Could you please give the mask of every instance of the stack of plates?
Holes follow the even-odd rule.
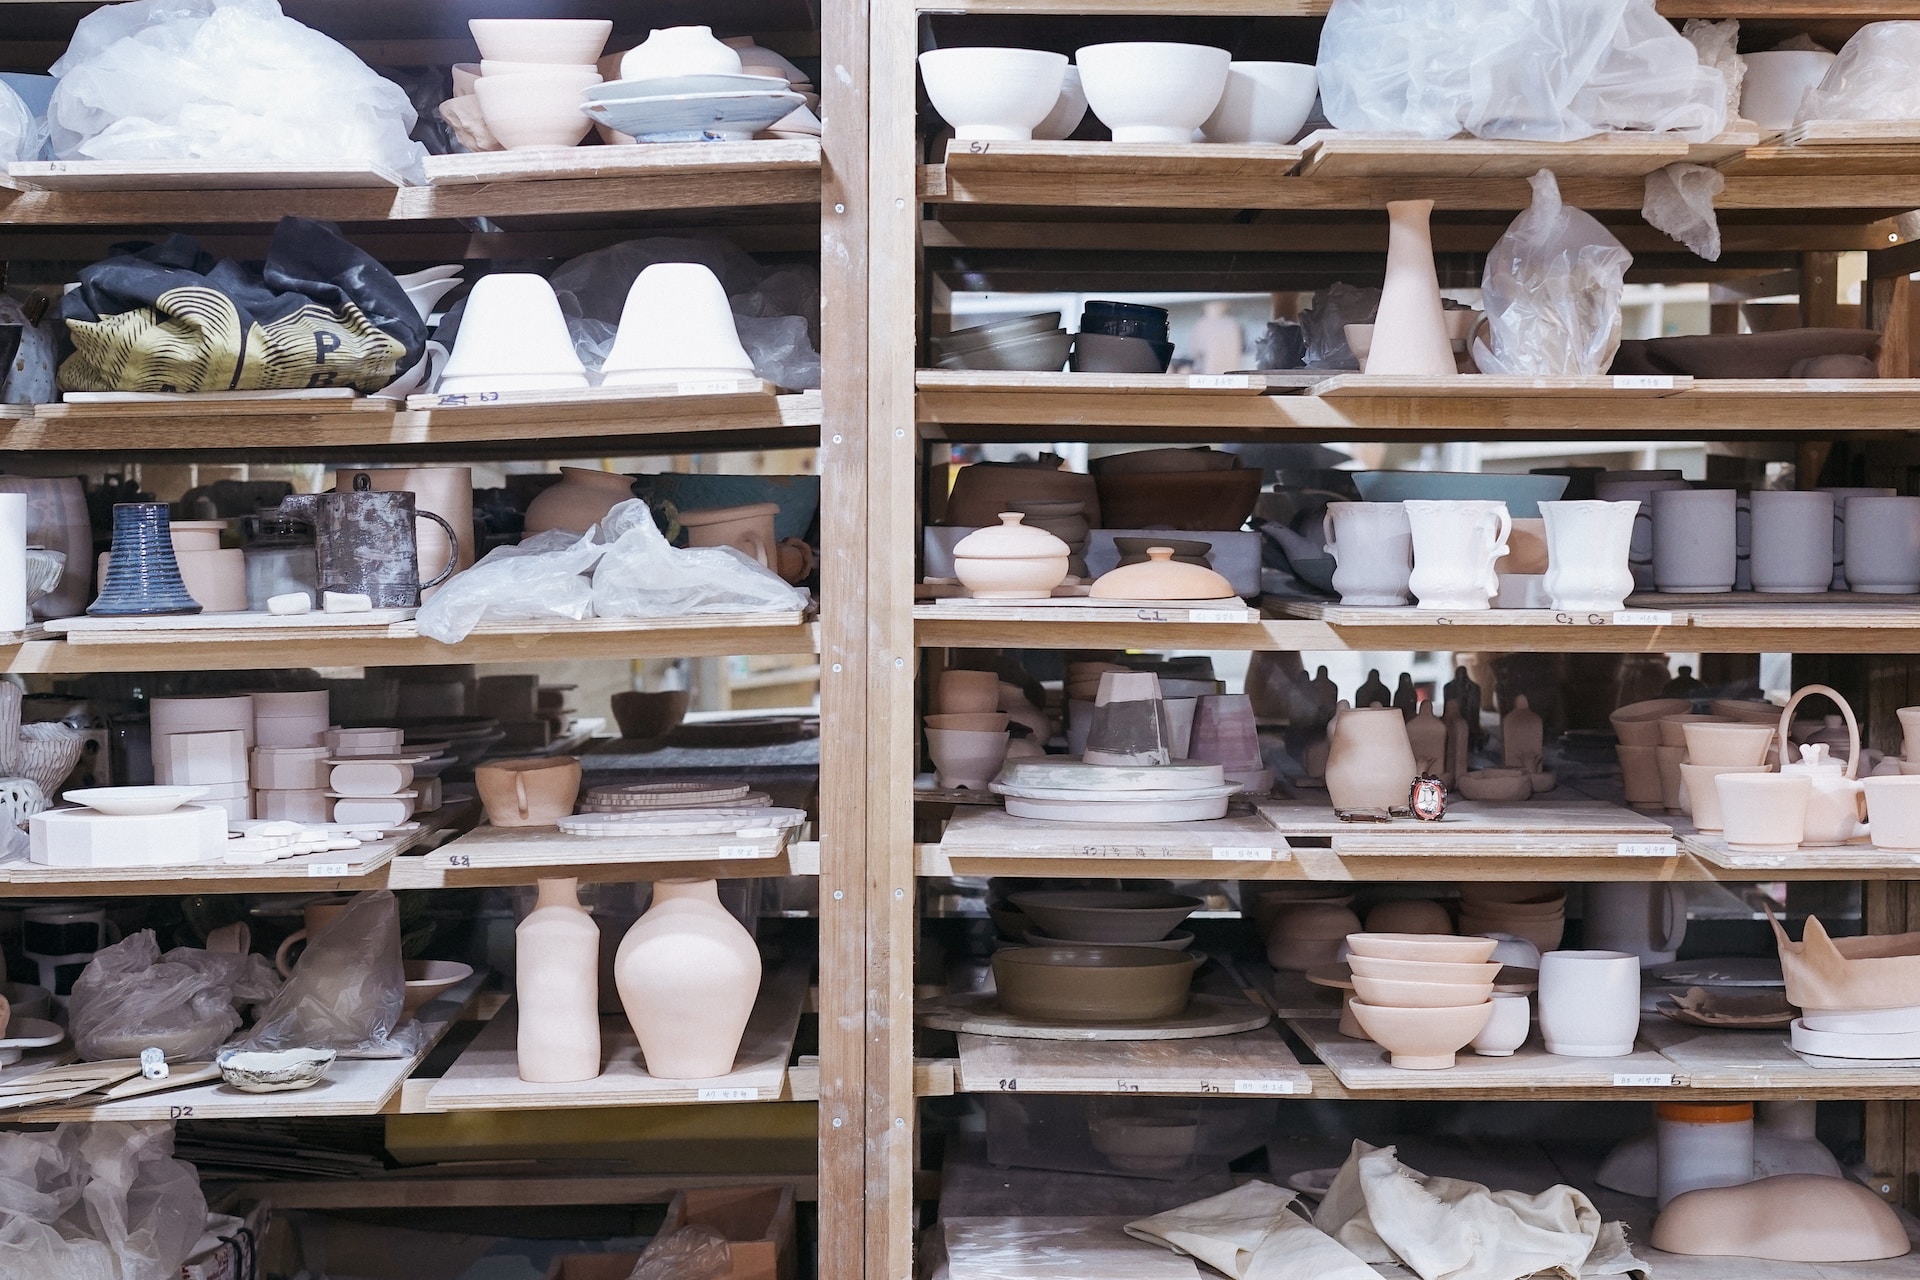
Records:
[[[764,834],[795,828],[806,820],[804,810],[768,807],[745,811],[736,808],[640,809],[617,812],[585,813],[559,819],[558,830],[569,835],[597,837],[674,837]]]
[[[1879,1010],[1832,1010],[1802,1009],[1802,1016],[1791,1022],[1790,1042],[1795,1051],[1819,1057],[1892,1061],[1920,1060],[1920,1007],[1898,1007]]]
[[[1013,816],[1068,822],[1125,823],[1192,821],[1224,817],[1230,796],[1240,789],[1226,779],[1220,765],[1187,763],[1152,766],[1089,765],[1074,757],[1010,760],[990,789],[1004,798],[1006,811]]]
[[[747,784],[709,783],[692,780],[668,781],[591,787],[582,796],[581,808],[588,813],[629,813],[641,811],[706,810],[764,808],[771,804],[768,793],[752,791]]]
[[[1065,364],[1072,339],[1060,325],[1058,312],[1048,312],[1008,318],[929,339],[941,369],[957,370],[1058,372]]]
[[[584,90],[582,110],[597,123],[642,143],[745,140],[805,106],[807,99],[780,77],[733,74],[700,74],[603,83]]]

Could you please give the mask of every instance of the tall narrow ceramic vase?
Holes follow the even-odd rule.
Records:
[[[163,503],[121,503],[113,506],[114,527],[110,566],[97,599],[85,611],[91,616],[139,616],[201,613],[203,607],[187,592],[173,551],[168,506]]]
[[[1457,372],[1447,331],[1433,258],[1429,219],[1433,200],[1388,202],[1389,244],[1385,280],[1365,369],[1365,373],[1423,376],[1450,376]]]
[[[579,902],[576,879],[539,879],[536,907],[515,929],[518,1012],[517,1062],[520,1079],[531,1082],[560,1083],[594,1079],[601,1071],[601,1044],[598,1002],[599,928]]]
[[[653,904],[622,940],[615,962],[616,980],[623,1007],[637,1037],[650,1076],[674,1079],[705,1079],[730,1073],[757,995],[761,974],[760,956],[751,936],[720,904],[715,880],[669,879],[655,883]]]

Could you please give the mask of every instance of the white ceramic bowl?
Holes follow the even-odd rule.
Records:
[[[600,57],[612,29],[612,21],[599,19],[535,19],[475,18],[468,21],[469,29],[480,49],[483,59],[574,65],[592,64]]]
[[[922,79],[934,107],[961,140],[1029,140],[1060,102],[1068,60],[1064,55],[1047,51],[993,47],[934,49],[918,56]]]
[[[520,390],[559,390],[583,388],[588,384],[552,287],[544,278],[528,273],[496,273],[478,279],[470,293],[452,353],[438,388],[443,393]],[[379,751],[390,750],[383,737]]]
[[[1836,60],[1835,54],[1817,50],[1780,50],[1742,55],[1747,70],[1742,83],[1740,108],[1742,116],[1767,130],[1784,130],[1794,125],[1802,99],[1808,90],[1818,85]]]
[[[480,65],[482,77],[498,77],[510,75],[550,73],[566,70],[580,71],[584,70],[593,72],[597,77],[600,73],[594,64],[560,64],[492,59],[483,59]]]
[[[1156,143],[1186,143],[1215,110],[1225,89],[1231,60],[1229,52],[1214,47],[1170,42],[1125,42],[1085,46],[1074,54],[1083,88],[1092,112],[1111,129],[1115,142]]]
[[[654,263],[640,272],[627,297],[613,347],[603,369],[603,386],[629,386],[681,380],[683,370],[700,369],[711,379],[753,378],[755,367],[742,346],[726,292],[712,270],[698,263]]]
[[[1308,64],[1263,61],[1230,63],[1225,89],[1216,108],[1202,127],[1208,142],[1282,144],[1292,141],[1304,125],[1318,95],[1317,68]]]
[[[584,138],[592,124],[581,108],[581,90],[600,81],[599,73],[592,68],[558,67],[549,72],[483,77],[475,82],[475,89],[489,133],[509,150],[574,147]]]
[[[1031,135],[1038,140],[1062,140],[1068,138],[1079,126],[1087,113],[1087,101],[1082,87],[1078,68],[1069,64],[1065,70],[1060,94],[1053,109],[1042,122],[1034,127]]]

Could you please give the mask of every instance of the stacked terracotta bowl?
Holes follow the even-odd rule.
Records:
[[[1012,894],[1008,902],[1029,924],[1029,946],[1001,949],[991,958],[999,1004],[1008,1014],[1042,1021],[1078,1023],[1140,1023],[1176,1017],[1186,1011],[1192,975],[1204,958],[1186,953],[1193,936],[1175,930],[1201,903],[1198,899],[1164,892],[1116,890],[1053,890]]]
[[[1492,939],[1427,935],[1354,933],[1347,938],[1354,993],[1350,1011],[1369,1037],[1387,1050],[1393,1067],[1415,1070],[1451,1069],[1456,1053],[1482,1032],[1493,1012],[1492,989],[1501,965],[1490,960],[1497,943]]]
[[[442,104],[439,112],[462,144],[472,151],[572,148],[583,140],[592,123],[580,106],[583,91],[602,82],[596,63],[612,30],[611,21],[594,19],[475,19],[468,26],[482,54],[482,63],[454,66],[454,96]]]
[[[928,749],[936,770],[936,784],[943,788],[985,790],[999,773],[1010,749],[1009,714],[999,710],[999,679],[993,672],[951,671],[942,674],[937,690],[938,710],[924,717]]]
[[[1468,883],[1461,886],[1459,927],[1462,934],[1505,935],[1524,939],[1542,953],[1559,948],[1564,930],[1567,891],[1561,886],[1541,884]]]

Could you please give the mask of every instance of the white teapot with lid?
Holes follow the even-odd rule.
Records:
[[[1849,752],[1846,762],[1833,758],[1826,743],[1810,742],[1800,747],[1798,761],[1782,764],[1782,774],[1809,776],[1812,787],[1807,809],[1803,847],[1840,845],[1867,838],[1865,790],[1856,777],[1861,756],[1857,723],[1849,705],[1834,689],[1813,684],[1797,691],[1784,709],[1780,723],[1780,755],[1784,762],[1792,757],[1786,736],[1795,707],[1804,696],[1817,693],[1829,698],[1840,708],[1846,724]]]

